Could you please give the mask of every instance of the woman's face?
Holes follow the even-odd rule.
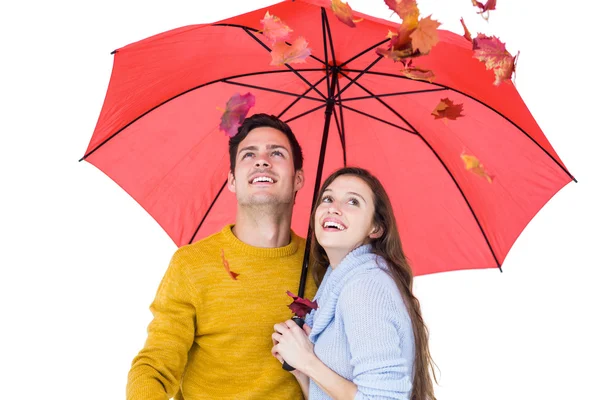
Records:
[[[369,186],[361,179],[352,175],[340,175],[325,190],[315,213],[315,233],[317,241],[331,257],[330,252],[345,255],[357,247],[368,242],[370,237],[376,237],[375,227],[373,223],[374,211],[374,203],[373,194]]]

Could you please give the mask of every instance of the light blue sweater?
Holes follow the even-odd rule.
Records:
[[[350,252],[335,269],[329,267],[315,297],[319,307],[306,317],[306,322],[313,328],[309,338],[314,344],[315,353],[322,362],[341,376],[354,382],[359,388],[355,400],[410,399],[412,385],[415,348],[413,332],[410,317],[395,282],[385,271],[387,266],[384,260],[371,253],[371,245],[364,245]],[[309,391],[309,400],[331,399],[311,379]]]

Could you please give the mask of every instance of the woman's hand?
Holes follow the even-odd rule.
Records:
[[[308,366],[316,359],[313,348],[314,346],[308,338],[311,330],[309,326],[305,323],[302,329],[292,320],[288,320],[283,323],[276,324],[274,327],[275,331],[272,335],[273,344],[272,353],[282,364],[284,359],[290,365],[297,369],[292,373],[296,376],[298,372],[305,374]]]

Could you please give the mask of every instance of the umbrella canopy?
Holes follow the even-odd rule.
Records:
[[[511,82],[494,85],[494,73],[474,57],[471,43],[455,33],[439,30],[439,41],[429,54],[416,59],[418,66],[435,72],[433,82],[409,79],[399,72],[401,65],[378,55],[374,49],[385,45],[387,32],[398,24],[355,13],[365,19],[352,29],[338,20],[330,9],[330,1],[300,0],[284,2],[216,23],[182,27],[134,43],[114,51],[114,66],[105,101],[84,159],[99,168],[129,193],[164,229],[178,246],[193,243],[235,220],[236,197],[225,188],[229,164],[227,138],[218,128],[225,103],[233,94],[251,92],[257,97],[252,113],[274,114],[288,123],[297,136],[305,154],[306,185],[297,196],[292,228],[301,235],[307,231],[310,208],[322,176],[344,165],[365,167],[380,179],[391,197],[404,247],[416,275],[463,269],[500,268],[511,246],[531,219],[556,192],[573,179],[544,135]],[[302,64],[271,66],[271,43],[262,35],[260,22],[269,10],[307,40],[313,54]],[[454,120],[436,119],[431,113],[444,97],[463,106],[463,117]],[[466,169],[465,158],[473,156],[483,165],[478,169]]]

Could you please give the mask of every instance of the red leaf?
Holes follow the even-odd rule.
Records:
[[[406,62],[401,60],[405,68],[399,71],[402,75],[410,79],[427,81],[431,83],[435,78],[433,71],[425,69],[420,68],[412,65],[412,58]]]
[[[470,42],[472,42],[472,38],[471,35],[464,22],[464,19],[461,17],[460,21],[464,29],[464,33],[465,32],[463,36],[464,37]]]
[[[489,11],[494,10],[496,5],[496,0],[488,0],[485,5],[480,2],[476,0],[472,0],[472,2],[473,6],[477,7],[481,10],[477,12],[479,13],[477,14],[481,14],[486,21],[489,17]],[[487,12],[487,14],[483,14]]]
[[[290,35],[290,32],[293,32],[280,18],[269,14],[268,10],[264,17],[260,22],[262,24],[263,28],[262,32],[268,42],[272,44],[278,41],[284,41],[288,39]]]
[[[419,51],[423,55],[428,54],[433,46],[438,43],[438,36],[437,29],[440,25],[439,21],[432,20],[430,15],[429,16],[420,20],[415,30],[411,34],[413,52]]]
[[[418,19],[420,14],[416,0],[384,0],[386,4],[393,11],[398,14],[402,21],[402,25],[405,25],[409,29],[413,29],[417,27]]]
[[[306,59],[311,53],[311,49],[307,47],[308,43],[303,37],[298,37],[291,46],[283,42],[277,42],[273,47],[271,53],[272,58],[271,65],[281,66],[280,65],[296,63],[304,63]]]
[[[348,3],[344,3],[340,0],[332,0],[331,6],[332,10],[340,21],[352,28],[356,27],[356,23],[361,21],[364,19],[353,19],[352,14],[352,10]]]
[[[235,93],[227,102],[225,110],[221,118],[220,128],[227,136],[232,137],[236,135],[239,128],[246,117],[251,107],[255,106],[255,96],[251,93],[247,93],[244,95],[240,95],[239,93]]]
[[[444,118],[450,120],[455,120],[460,117],[465,116],[462,114],[463,108],[463,104],[455,104],[447,98],[442,98],[440,102],[436,107],[432,113],[435,119],[440,119]]]
[[[222,261],[226,271],[231,277],[233,280],[237,280],[237,277],[240,275],[230,270],[229,262],[225,258],[223,249],[221,249],[221,255]]]
[[[412,41],[410,36],[414,29],[408,29],[404,26],[402,24],[396,32],[388,32],[388,38],[391,39],[387,48],[377,48],[376,53],[387,58],[397,61],[407,58],[418,56],[419,54],[412,50]]]
[[[485,63],[487,69],[493,69],[496,77],[494,84],[499,85],[502,81],[511,79],[512,75],[514,72],[518,55],[514,57],[506,50],[505,45],[496,37],[489,37],[483,34],[479,34],[473,41],[473,49],[475,52],[474,57]]]
[[[293,298],[293,302],[287,306],[289,307],[296,316],[303,318],[313,310],[316,310],[318,307],[317,301],[313,302],[295,295],[291,292],[287,290],[287,295]]]

